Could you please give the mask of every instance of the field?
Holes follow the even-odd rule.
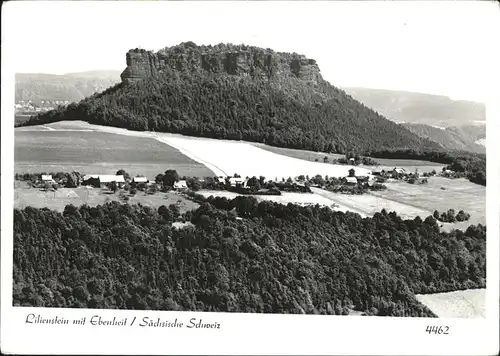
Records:
[[[141,173],[146,175],[157,174],[171,168],[177,170],[180,175],[195,176],[212,176],[214,171],[217,175],[232,175],[237,173],[243,176],[264,176],[269,179],[294,177],[302,174],[312,176],[317,174],[333,176],[346,176],[350,167],[346,166],[312,162],[273,153],[246,142],[189,137],[173,134],[150,132],[138,132],[112,127],[93,125],[79,121],[69,121],[16,129],[16,147],[15,152],[16,172],[65,171],[79,169],[88,173],[113,173],[122,168],[133,173]],[[366,174],[369,170],[357,167],[357,174]],[[122,136],[128,136],[125,141]]]
[[[259,201],[267,200],[272,201],[279,203],[284,204],[292,203],[302,205],[313,205],[317,204],[326,206],[330,206],[334,203],[330,199],[322,197],[321,195],[316,194],[300,193],[282,192],[282,195],[278,196],[272,195],[253,195]],[[227,191],[203,190],[196,193],[203,195],[205,197],[213,196],[216,197],[225,197],[229,199],[233,199],[241,194]]]
[[[444,212],[451,208],[457,212],[462,209],[472,215],[469,221],[453,223],[441,223],[443,230],[459,229],[463,230],[472,224],[486,224],[486,192],[485,187],[474,184],[464,179],[450,179],[438,177],[431,177],[428,184],[422,185],[413,185],[403,182],[386,184],[388,190],[368,193],[363,195],[349,195],[331,192],[318,188],[311,188],[314,194],[292,193],[284,193],[280,196],[255,196],[259,200],[270,200],[285,204],[290,203],[303,204],[318,204],[331,207],[335,204],[335,211],[349,211],[357,213],[363,217],[371,216],[385,208],[388,212],[395,211],[404,219],[413,219],[418,216],[424,219],[435,211]],[[200,191],[199,193],[207,197],[211,195],[216,196],[224,196],[231,199],[239,195],[235,193],[223,191]],[[440,188],[446,186],[446,191]]]
[[[227,175],[256,176],[262,175],[269,179],[293,177],[303,174],[312,176],[317,174],[333,176],[346,176],[350,167],[311,161],[316,155],[321,161],[325,154],[304,151],[278,148],[243,142],[190,137],[174,134],[150,132],[136,132],[118,128],[93,125],[79,121],[69,121],[40,126],[17,128],[15,155],[16,172],[66,171],[79,170],[86,173],[113,173],[122,168],[133,174],[144,174],[151,177],[168,169],[176,169],[180,175],[195,176]],[[441,213],[451,208],[457,212],[462,209],[471,214],[470,221],[452,224],[442,224],[443,229],[464,228],[471,224],[485,224],[485,187],[474,184],[464,179],[453,180],[439,177],[431,177],[425,185],[413,185],[402,182],[386,184],[388,189],[358,196],[333,193],[313,187],[314,194],[286,193],[280,196],[257,196],[259,200],[267,199],[283,203],[314,204],[329,206],[336,205],[335,210],[356,212],[363,216],[370,216],[382,210],[395,211],[404,218],[412,219],[418,216],[425,218],[437,210]],[[389,167],[405,167],[410,170],[418,167],[421,171],[438,169],[442,166],[425,161],[403,160],[378,160]],[[223,195],[231,198],[237,194],[226,192],[200,192],[204,194]],[[363,167],[356,167],[357,175],[368,172]],[[333,159],[340,155],[328,155]]]
[[[23,173],[58,172],[56,171],[70,172],[74,170],[89,174],[113,174],[120,169],[124,169],[131,174],[142,174],[152,178],[168,169],[176,169],[180,175],[195,176],[209,176],[214,174],[203,165],[187,157],[174,148],[147,137],[129,137],[124,140],[123,136],[111,133],[94,131],[90,129],[75,127],[53,124],[49,126],[15,128],[15,173]]]
[[[452,292],[421,295],[416,295],[417,299],[440,317],[447,318],[484,318],[486,315],[486,308],[485,304],[486,294],[486,289],[475,289],[471,290],[457,291]]]
[[[365,216],[370,216],[384,209],[388,211],[395,211],[403,218],[412,219],[418,216],[424,218],[433,214],[435,209],[441,213],[453,208],[457,214],[459,210],[463,210],[471,215],[470,221],[440,224],[446,232],[452,229],[465,229],[472,224],[486,224],[486,187],[472,183],[465,179],[450,179],[439,177],[432,177],[428,179],[428,184],[418,185],[412,185],[404,182],[392,183],[386,183],[387,190],[374,192],[358,196],[339,194],[330,192],[316,188],[311,188],[314,192],[330,199],[336,203],[346,207],[350,211],[357,212]]]
[[[204,164],[219,175],[231,176],[236,173],[242,176],[263,176],[269,179],[279,179],[304,175],[314,176],[318,174],[339,177],[347,176],[350,166],[327,164],[307,161],[278,154],[260,148],[252,144],[244,142],[187,137],[179,135],[161,133],[156,136],[158,140],[174,147],[193,159]],[[369,170],[361,168],[355,168],[359,175],[367,174]]]
[[[413,185],[405,183],[391,184],[387,184],[387,191],[372,192],[372,195],[388,200],[400,202],[408,206],[423,209],[432,214],[435,209],[441,213],[453,208],[457,213],[460,209],[471,214],[470,221],[452,224],[456,228],[466,227],[471,224],[486,224],[486,187],[472,183],[465,179],[449,179],[441,177],[433,177],[428,179],[428,184],[420,185]]]
[[[14,207],[22,209],[28,206],[39,208],[48,208],[59,212],[63,212],[66,205],[71,204],[78,206],[85,204],[92,206],[101,205],[109,201],[120,201],[118,194],[111,194],[107,189],[100,189],[80,187],[76,188],[61,188],[54,192],[47,192],[36,188],[28,187],[25,182],[15,181],[16,185],[14,195]],[[189,210],[196,209],[199,205],[173,192],[165,193],[157,193],[153,195],[147,195],[143,192],[138,191],[136,195],[130,198],[128,204],[141,204],[151,206],[157,208],[162,205],[178,204],[179,209],[183,212]]]
[[[431,172],[432,170],[441,171],[445,165],[438,163],[420,160],[393,159],[373,158],[381,165],[377,167],[373,166],[365,166],[364,168],[372,169],[376,168],[385,169],[392,169],[395,167],[405,168],[408,172],[414,172],[416,168],[421,172]],[[330,162],[334,159],[345,158],[345,155],[339,154],[331,154],[294,149],[274,147],[256,143],[255,146],[274,153],[286,156],[314,162],[317,158],[321,163],[326,155]]]

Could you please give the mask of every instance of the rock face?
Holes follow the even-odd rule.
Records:
[[[280,80],[292,76],[302,81],[317,85],[322,79],[319,68],[313,59],[309,59],[302,55],[276,52],[266,49],[241,45],[221,44],[214,46],[198,46],[190,41],[173,47],[162,49],[156,53],[139,49],[130,50],[126,55],[127,67],[121,75],[122,83],[131,84],[143,79],[157,76],[162,70],[167,68],[179,71],[203,71],[256,78],[271,80]]]

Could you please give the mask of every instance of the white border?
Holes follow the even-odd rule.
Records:
[[[1,180],[3,196],[1,200],[2,235],[1,248],[1,348],[4,353],[33,354],[216,354],[291,354],[298,355],[317,354],[346,354],[397,355],[416,354],[493,355],[498,353],[498,326],[499,298],[498,258],[500,221],[499,196],[499,175],[500,171],[498,137],[500,110],[497,102],[500,79],[497,72],[484,80],[489,82],[491,97],[487,105],[488,134],[487,139],[487,208],[488,239],[487,244],[487,318],[474,320],[460,319],[441,319],[305,316],[177,312],[34,308],[12,308],[12,297],[13,161],[14,75],[10,70],[14,58],[9,51],[10,45],[8,13],[16,6],[11,2],[4,6],[2,13],[2,99],[1,143],[2,147]],[[171,320],[176,318],[185,322],[194,317],[209,321],[216,321],[221,324],[221,330],[163,329],[141,328],[112,328],[24,324],[26,316],[30,312],[48,317],[57,315],[66,318],[77,318],[91,315],[138,317],[148,316]],[[498,71],[498,30],[490,32],[492,46],[490,54],[481,54],[485,59],[485,64]],[[429,335],[425,332],[426,325],[450,325],[450,336]]]

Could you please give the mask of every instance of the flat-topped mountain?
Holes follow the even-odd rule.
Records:
[[[128,51],[126,58],[127,67],[121,75],[122,83],[74,104],[33,117],[26,125],[33,125],[64,120],[83,120],[90,123],[120,127],[136,130],[146,130],[179,133],[193,136],[261,142],[276,146],[340,153],[351,151],[362,153],[385,150],[437,151],[443,149],[439,144],[418,136],[400,125],[390,121],[324,80],[315,61],[299,54],[281,53],[266,49],[242,45],[222,44],[214,46],[197,46],[191,41],[153,53],[140,49]]]
[[[141,49],[130,50],[126,55],[127,67],[121,75],[122,81],[127,84],[146,78],[157,78],[164,69],[171,69],[181,72],[196,72],[205,71],[211,73],[224,73],[232,75],[247,76],[256,79],[282,80],[291,76],[315,84],[322,80],[319,69],[315,60],[307,58],[303,55],[278,52],[272,50],[242,45],[237,46],[228,44],[221,44],[214,46],[197,46],[191,41],[177,46],[163,49],[155,53]]]

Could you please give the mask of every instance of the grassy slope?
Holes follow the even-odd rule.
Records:
[[[101,205],[109,201],[120,201],[118,194],[112,194],[106,189],[88,189],[83,187],[73,188],[61,188],[55,192],[46,192],[36,188],[29,187],[26,182],[15,181],[14,208],[22,209],[28,206],[39,208],[48,208],[59,212],[63,212],[66,205],[71,204],[75,206],[80,206],[84,204],[92,206]],[[171,204],[176,204],[182,212],[195,209],[200,205],[172,192],[166,193],[157,193],[153,195],[148,195],[139,191],[135,196],[129,198],[128,204],[140,204],[157,208],[163,205],[168,206]]]
[[[311,161],[319,160],[319,162],[323,162],[324,157],[327,156],[330,163],[334,159],[342,158],[346,155],[334,154],[330,154],[322,152],[315,152],[303,150],[282,148],[259,144],[253,144],[258,147],[275,153],[295,158]],[[422,171],[430,171],[434,169],[439,170],[444,166],[443,164],[421,160],[397,159],[374,158],[379,163],[381,167],[404,167],[412,170],[417,167]]]
[[[108,174],[114,173],[119,169],[124,169],[132,174],[142,174],[152,177],[168,169],[176,169],[180,175],[199,176],[209,176],[213,174],[208,168],[192,160],[175,149],[152,139],[137,137],[125,137],[109,133],[80,131],[23,131],[16,128],[15,139],[15,171],[19,173],[45,171],[49,172],[78,170],[84,173]]]

